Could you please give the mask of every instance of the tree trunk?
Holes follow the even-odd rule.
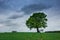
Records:
[[[37,33],[39,33],[40,32],[37,26]]]

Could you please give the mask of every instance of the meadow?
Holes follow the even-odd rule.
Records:
[[[19,32],[21,33],[17,32],[15,33],[0,33],[0,40],[60,40],[60,33],[31,33],[27,32],[23,33],[25,32]]]

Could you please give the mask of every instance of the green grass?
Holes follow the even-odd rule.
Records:
[[[0,40],[60,40],[60,33],[41,33],[43,34],[37,33],[0,33]]]

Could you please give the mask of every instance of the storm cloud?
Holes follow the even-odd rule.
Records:
[[[12,16],[11,16],[7,19],[16,19],[24,16],[22,15],[14,15]]]
[[[43,4],[30,4],[32,5],[23,6],[25,7],[21,8],[21,10],[16,11],[18,15],[13,15],[10,17],[8,18],[11,19],[16,19],[24,16],[24,15],[28,15],[32,13],[37,11],[41,11],[45,9],[45,10],[50,8],[53,7],[49,5],[47,6]],[[18,12],[22,12],[21,11],[25,13],[22,15],[19,15]]]
[[[47,6],[43,4],[30,4],[32,5],[25,6],[20,10],[26,13],[24,14],[31,14],[33,12],[37,11],[41,11],[45,9],[47,9],[51,7],[50,5]]]

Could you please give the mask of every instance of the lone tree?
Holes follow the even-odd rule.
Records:
[[[40,32],[39,29],[39,28],[43,28],[47,27],[47,17],[46,19],[47,15],[42,12],[43,13],[40,12],[38,13],[33,13],[32,17],[31,15],[30,17],[26,22],[27,27],[31,29],[34,28],[36,28],[38,33]]]

